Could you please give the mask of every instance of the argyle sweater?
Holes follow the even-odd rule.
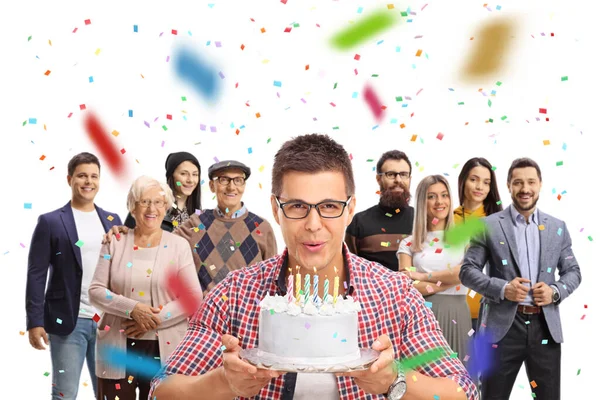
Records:
[[[215,210],[206,210],[200,215],[194,214],[173,233],[185,238],[190,243],[198,277],[202,288],[205,294],[228,275],[228,273],[270,258],[277,254],[277,248],[275,236],[271,226],[268,221],[249,211],[234,219],[219,217]]]

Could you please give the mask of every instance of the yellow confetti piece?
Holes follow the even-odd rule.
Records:
[[[456,391],[459,392],[463,391],[462,390],[462,387],[458,386],[460,387],[457,387]]]
[[[262,185],[263,184],[259,183],[259,188],[262,189]]]
[[[110,215],[106,218],[110,221],[113,221],[114,219],[115,218],[111,215]]]
[[[227,301],[228,299],[228,297],[224,295],[223,294],[222,299],[223,301]]]
[[[140,73],[140,76],[144,79],[145,79],[144,75]]]
[[[545,226],[543,225],[539,225],[539,230],[541,231],[545,230]]]
[[[101,51],[101,50],[99,47],[95,52],[96,55],[99,55]]]
[[[140,297],[143,297],[144,296],[144,292],[142,291],[139,292]]]
[[[196,233],[200,230],[199,229],[198,227],[194,227],[193,231],[194,229],[194,233],[195,231]]]
[[[259,172],[263,172],[264,168],[264,165],[263,165],[259,167]]]
[[[546,145],[550,145],[550,140],[543,140],[543,144]]]
[[[259,112],[255,114],[256,116],[256,118],[260,118],[261,116],[261,115]]]
[[[381,246],[384,247],[389,247],[389,243],[387,242],[381,242]]]
[[[270,60],[266,59],[265,59],[261,62],[264,64],[266,64],[270,62]]]
[[[417,138],[417,135],[412,135],[411,140],[413,142],[415,142]]]
[[[46,130],[47,130],[46,124],[43,125],[45,131]]]
[[[83,386],[86,387],[88,386],[87,382],[83,382]]]
[[[51,40],[48,40],[49,45],[52,46],[52,44]]]
[[[116,137],[119,136],[120,133],[118,131],[114,130],[112,131],[112,135]]]
[[[412,375],[412,378],[415,383],[417,380],[417,379],[416,375]]]
[[[25,334],[25,332],[21,331],[19,331],[19,334],[22,336],[26,335]]]
[[[422,50],[420,49],[416,52],[416,56],[419,57],[421,56],[422,52]]]
[[[174,220],[173,219],[172,223],[174,227],[177,227],[179,225],[178,221]]]
[[[390,9],[394,9],[395,5],[394,7],[394,4],[387,4],[387,8]]]

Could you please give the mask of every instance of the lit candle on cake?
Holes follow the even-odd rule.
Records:
[[[334,270],[336,274],[336,275],[334,279],[333,298],[333,304],[335,305],[337,301],[339,286],[339,278],[337,274],[337,269],[334,265]]]
[[[310,296],[310,275],[308,274],[305,275],[304,290],[304,304],[307,304]]]
[[[329,289],[329,280],[326,274],[324,284],[324,293],[323,298],[324,304],[327,300]]]
[[[294,285],[293,278],[292,270],[293,269],[289,268],[289,273],[287,289],[287,293],[288,303],[290,303],[292,302],[294,298],[293,289],[293,283]]]
[[[313,267],[314,272],[313,281],[313,302],[316,306],[318,302],[318,288],[319,278],[316,269],[316,267]]]
[[[299,272],[299,266],[296,266],[297,273],[296,276],[296,284],[295,295],[297,303],[300,303],[300,298],[301,280],[301,276]]]

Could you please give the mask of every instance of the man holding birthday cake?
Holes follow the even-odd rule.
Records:
[[[453,356],[434,316],[408,278],[349,252],[344,242],[345,231],[355,212],[355,187],[351,163],[344,148],[325,135],[311,134],[294,138],[283,145],[276,155],[273,169],[271,202],[275,220],[281,227],[286,246],[282,254],[231,273],[210,291],[200,308],[190,320],[187,333],[152,384],[150,397],[159,400],[255,398],[260,399],[384,399],[478,399],[476,387],[461,362]],[[437,349],[440,355],[437,359],[411,366],[405,360]]]

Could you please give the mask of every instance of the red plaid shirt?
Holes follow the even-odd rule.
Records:
[[[448,377],[456,382],[467,395],[468,400],[478,399],[477,389],[464,366],[458,359],[448,356],[452,353],[431,310],[425,306],[424,299],[404,274],[398,274],[378,264],[349,253],[344,243],[344,253],[351,295],[360,302],[362,309],[359,313],[359,347],[370,348],[379,335],[386,334],[391,338],[397,359],[410,357],[434,348],[445,347],[448,355],[415,370],[425,375],[433,377]],[[150,400],[156,386],[169,375],[176,374],[195,376],[222,366],[221,336],[226,333],[242,339],[240,345],[243,349],[258,347],[259,303],[267,294],[273,295],[285,291],[284,279],[287,262],[287,248],[284,253],[246,268],[230,272],[205,298],[203,303],[190,320],[187,334],[169,358],[166,364],[151,383]],[[337,381],[341,400],[385,399],[383,395],[371,395],[364,392],[348,377],[338,377]],[[284,375],[271,381],[254,399],[275,400],[286,398]]]

